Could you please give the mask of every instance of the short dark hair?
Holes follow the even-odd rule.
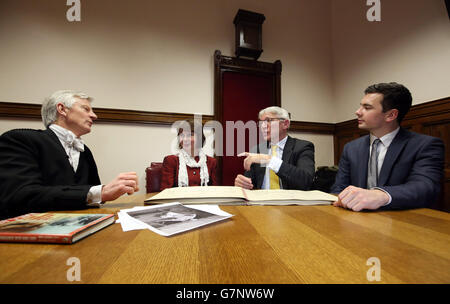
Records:
[[[206,140],[205,136],[203,132],[203,125],[200,127],[201,133],[199,134],[195,132],[195,125],[194,120],[188,120],[186,121],[189,126],[190,134],[195,136],[197,140],[197,144],[199,148],[203,147],[204,144]],[[182,126],[180,126],[178,130],[178,134],[177,135],[178,139],[180,139],[180,136],[184,131]],[[179,149],[181,149],[183,147],[181,142],[180,141],[178,145]],[[185,125],[186,127],[187,130],[187,125]],[[201,135],[201,138],[198,137]]]
[[[383,95],[382,106],[384,112],[393,109],[398,109],[398,115],[397,120],[399,124],[400,124],[404,117],[408,112],[412,104],[412,97],[410,91],[404,86],[395,82],[388,83],[382,83],[374,84],[365,89],[364,94],[379,93]]]

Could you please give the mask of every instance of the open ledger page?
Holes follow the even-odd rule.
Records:
[[[294,190],[287,190],[281,189],[279,190],[244,190],[248,200],[250,204],[261,204],[288,205],[288,204],[303,205],[330,204],[337,201],[337,197],[333,195],[321,191],[315,190],[310,191]]]
[[[209,186],[205,187],[179,187],[169,188],[164,190],[145,201],[146,204],[159,203],[173,201],[178,201],[184,203],[241,203],[239,204],[245,203],[246,197],[242,188],[233,186]]]
[[[233,186],[209,186],[207,187],[181,187],[169,188],[164,190],[145,201],[146,204],[156,204],[177,201],[186,204],[223,204],[238,205],[247,204],[251,205],[254,204],[258,205],[262,204],[273,205],[304,205],[331,204],[337,200],[336,196],[317,190],[310,191],[292,190],[246,190],[242,188]]]

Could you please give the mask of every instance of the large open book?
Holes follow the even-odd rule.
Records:
[[[310,191],[292,190],[246,190],[240,187],[230,186],[209,186],[207,187],[178,187],[165,189],[152,197],[145,200],[145,204],[156,204],[176,201],[185,204],[199,204],[203,203],[227,205],[309,205],[330,204],[337,201],[337,197],[333,195],[317,190]]]

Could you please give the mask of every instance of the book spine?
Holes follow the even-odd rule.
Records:
[[[67,244],[71,243],[71,237],[63,236],[42,235],[40,236],[32,235],[28,236],[20,235],[1,235],[0,238],[0,242],[19,242],[40,243],[54,243]]]

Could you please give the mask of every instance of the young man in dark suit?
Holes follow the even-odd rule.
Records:
[[[101,185],[95,161],[89,148],[85,146],[80,137],[90,132],[93,122],[97,117],[91,107],[91,98],[85,94],[71,91],[57,91],[43,102],[41,111],[46,130],[17,129],[6,132],[0,138],[0,218],[6,218],[16,216],[30,212],[45,212],[53,210],[66,210],[81,209],[115,199],[125,193],[131,194],[138,190],[138,180],[135,172],[121,173],[109,184]]]
[[[443,172],[444,156],[444,145],[440,139],[429,136],[408,131],[400,127],[400,123],[412,105],[412,98],[408,89],[399,83],[380,83],[368,87],[356,113],[359,128],[369,131],[370,135],[365,136],[350,142],[345,145],[339,164],[339,169],[335,183],[331,189],[331,193],[339,193],[339,200],[333,205],[357,211],[382,209],[400,209],[426,207],[437,199],[440,189],[440,183]]]
[[[314,154],[314,146],[311,142],[290,137],[287,133],[290,125],[290,120],[289,113],[284,109],[275,106],[261,110],[259,114],[260,125],[264,142],[253,149],[251,153],[245,152],[240,155],[246,157],[244,161],[244,169],[247,171],[242,175],[238,175],[235,179],[235,185],[247,189],[286,189],[309,190],[312,184],[315,171]]]

